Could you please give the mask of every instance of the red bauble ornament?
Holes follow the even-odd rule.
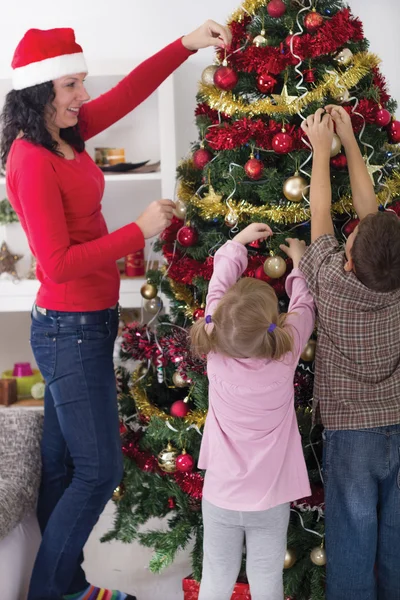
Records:
[[[217,70],[214,75],[214,82],[215,86],[224,91],[229,91],[233,89],[237,84],[238,80],[238,76],[237,72],[233,69],[229,67],[225,66],[220,66]]]
[[[269,283],[271,282],[271,278],[266,274],[264,270],[263,265],[260,265],[255,271],[254,276],[255,278],[266,282]]]
[[[260,240],[256,240],[252,242],[249,243],[248,246],[254,249],[259,249],[263,246],[263,242],[266,241],[262,239]]]
[[[275,18],[279,18],[283,16],[285,14],[286,10],[286,6],[282,0],[270,0],[270,1],[267,6],[267,11],[270,17]]]
[[[306,15],[304,21],[304,25],[308,32],[313,33],[317,31],[322,25],[324,21],[324,20],[323,16],[319,13],[315,11],[312,11]]]
[[[278,154],[285,154],[289,153],[292,149],[293,145],[293,139],[290,135],[283,131],[280,133],[275,135],[272,140],[272,147],[274,151]]]
[[[380,127],[386,127],[391,121],[391,117],[392,119],[390,112],[386,109],[380,107],[377,113],[375,118],[376,124]]]
[[[177,235],[177,239],[180,244],[185,247],[190,247],[196,244],[198,239],[198,235],[197,231],[193,228],[189,226],[184,226],[178,231]]]
[[[348,163],[347,164],[347,159],[345,154],[341,153],[331,159],[331,164],[334,168],[341,169],[346,168]]]
[[[120,420],[119,427],[119,432],[121,436],[125,434],[128,430],[125,424],[121,421]]]
[[[351,219],[343,228],[343,232],[347,238],[350,235],[358,225],[360,221],[358,220],[360,219]]]
[[[263,169],[264,166],[262,161],[258,159],[254,158],[250,158],[243,167],[247,175],[250,179],[257,180],[262,177]]]
[[[203,148],[199,148],[201,149],[196,150],[193,155],[193,161],[195,168],[201,170],[212,160],[213,156],[213,154],[208,150]]]
[[[400,141],[400,121],[395,120],[390,123],[388,128],[389,138],[392,143],[399,143]]]
[[[179,455],[176,459],[176,470],[184,473],[188,473],[192,471],[194,467],[195,463],[193,457],[189,454],[186,453],[186,451],[183,451],[181,455]]]
[[[277,80],[275,78],[268,74],[263,74],[265,75],[259,75],[257,81],[257,87],[259,91],[265,94],[269,94],[268,93],[273,91],[275,85],[277,84]]]
[[[194,310],[193,315],[193,320],[195,320],[196,321],[205,316],[205,312],[204,308],[198,308]]]
[[[170,409],[170,413],[172,416],[182,418],[186,416],[190,410],[188,404],[186,403],[182,400],[177,400],[171,405]]]
[[[300,42],[301,39],[299,35],[295,35],[291,34],[286,37],[285,42],[289,49],[291,48],[291,42],[293,39],[293,53],[297,55],[299,48],[301,41]]]
[[[176,508],[176,503],[174,498],[173,497],[169,497],[168,500],[168,508],[172,510]]]

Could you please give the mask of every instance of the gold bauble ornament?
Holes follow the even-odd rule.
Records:
[[[214,75],[216,71],[219,67],[218,65],[210,65],[204,69],[201,76],[201,80],[204,85],[209,86],[213,86],[214,84]]]
[[[154,285],[150,283],[146,283],[141,287],[140,292],[142,297],[147,300],[151,300],[157,296],[157,287]]]
[[[344,48],[335,56],[335,60],[341,65],[346,66],[352,62],[354,56],[351,50],[347,48]]]
[[[188,386],[188,382],[184,380],[180,373],[176,371],[174,374],[173,373],[172,380],[175,386],[179,388],[183,388]]]
[[[296,553],[294,549],[288,548],[286,551],[285,555],[284,564],[284,569],[289,569],[295,564],[297,557],[296,558]]]
[[[268,41],[265,37],[266,32],[264,31],[266,30],[262,29],[259,35],[256,36],[253,40],[253,45],[255,45],[257,47],[265,47],[267,44],[268,46]]]
[[[155,296],[155,297],[145,301],[144,304],[144,309],[148,312],[152,314],[156,314],[162,309],[163,305],[161,298],[157,296]]]
[[[236,211],[230,210],[226,216],[225,217],[225,225],[230,228],[231,228],[235,227],[238,223],[239,219],[238,213]]]
[[[163,472],[170,473],[174,473],[176,470],[176,459],[180,452],[170,444],[172,443],[168,443],[167,447],[162,450],[158,455],[158,465]]]
[[[324,566],[326,563],[326,554],[325,550],[322,546],[318,546],[312,550],[310,554],[310,558],[313,563],[318,566]]]
[[[284,182],[283,189],[284,196],[290,201],[295,202],[301,202],[303,199],[303,194],[308,196],[309,187],[307,181],[296,172],[294,176],[290,177]]]
[[[287,266],[285,261],[282,257],[278,256],[271,256],[266,259],[263,265],[264,271],[268,276],[274,279],[277,279],[281,277],[285,274]]]
[[[316,350],[316,341],[311,339],[307,342],[307,343],[301,354],[301,359],[306,362],[313,362],[315,358]]]
[[[121,483],[120,485],[116,487],[112,495],[112,500],[116,502],[118,502],[123,498],[125,491],[124,485]]]
[[[186,205],[183,201],[178,199],[175,203],[174,213],[177,218],[183,220],[185,219],[187,210]]]
[[[342,146],[341,141],[338,135],[334,133],[332,143],[330,156],[333,157],[340,153],[341,151]]]
[[[348,102],[350,99],[350,94],[347,88],[342,89],[341,87],[337,95],[334,95],[335,100],[339,103],[342,104]]]

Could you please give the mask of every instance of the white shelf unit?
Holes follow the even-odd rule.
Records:
[[[0,312],[30,312],[32,308],[40,283],[36,280],[26,280],[0,280]],[[131,308],[140,307],[142,299],[140,293],[140,289],[144,282],[145,278],[138,277],[134,278],[121,279],[120,298],[120,303],[123,308]]]
[[[94,148],[99,146],[114,147],[125,147],[126,162],[137,162],[148,159],[152,162],[161,161],[161,171],[151,173],[143,173],[105,174],[106,186],[102,206],[110,232],[135,219],[153,199],[174,198],[177,159],[175,115],[174,78],[172,74],[159,87],[155,92],[130,114],[88,142],[86,148],[90,155],[94,157]],[[39,286],[39,281],[22,279],[14,281],[0,279],[0,312],[30,311]],[[135,66],[125,61],[119,62],[92,64],[86,85],[90,95],[95,97],[111,88]],[[140,288],[146,279],[143,278],[121,279],[120,303],[123,308],[136,308],[141,306]],[[21,234],[7,236],[6,232],[5,239],[12,252],[25,255],[24,272],[29,270],[30,255],[27,243],[21,249]],[[0,77],[0,101],[2,105],[6,93],[11,87],[11,81]],[[0,199],[6,197],[5,177],[0,177]],[[149,253],[149,245],[145,250],[146,259]],[[7,226],[3,226],[3,230],[7,231]]]

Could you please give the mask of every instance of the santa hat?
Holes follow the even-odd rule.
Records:
[[[76,43],[73,28],[57,28],[48,30],[32,29],[28,30],[16,48],[12,62],[13,76],[13,89],[19,90],[50,81],[60,77],[88,71],[83,54],[81,46]]]

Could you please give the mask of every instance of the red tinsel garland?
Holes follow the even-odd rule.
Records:
[[[141,470],[150,473],[157,473],[165,477],[167,475],[159,468],[157,458],[149,452],[140,449],[140,440],[143,435],[138,431],[123,435],[122,451],[125,456],[134,461]],[[185,473],[176,472],[173,476],[177,484],[184,493],[195,499],[201,499],[204,480],[203,476],[199,472]]]
[[[205,116],[209,118],[215,125],[221,121],[219,120],[225,121],[230,119],[230,117],[224,113],[218,113],[218,111],[209,107],[206,103],[199,103],[195,110],[195,116]]]
[[[374,76],[373,80],[373,84],[379,88],[380,92],[380,102],[383,106],[390,100],[390,96],[387,89],[387,83],[384,76],[383,76],[378,67],[372,69]]]
[[[220,126],[209,129],[206,135],[206,139],[212,149],[217,151],[226,150],[232,150],[248,143],[250,139],[254,141],[258,147],[267,150],[272,150],[272,138],[282,130],[282,124],[270,119],[267,123],[260,119],[252,120],[245,117],[230,124],[224,123]],[[293,149],[301,149],[306,147],[302,139],[303,135],[302,130],[294,125],[286,125],[286,132],[293,138]]]
[[[345,8],[337,13],[332,19],[326,21],[316,34],[306,34],[299,36],[296,45],[296,54],[303,59],[314,58],[333,53],[350,41],[356,42],[362,40],[364,36],[362,22],[357,18],[353,17],[349,9]],[[261,48],[251,45],[245,50],[232,55],[229,60],[230,66],[238,70],[246,72],[269,73],[277,76],[290,65],[294,65],[299,62],[291,53],[289,47],[282,53],[281,47],[272,47],[268,46]]]

